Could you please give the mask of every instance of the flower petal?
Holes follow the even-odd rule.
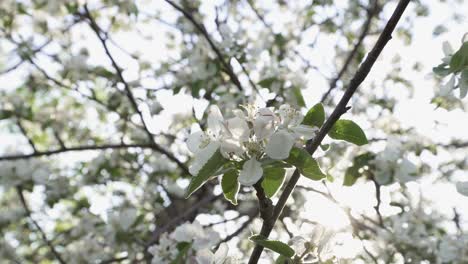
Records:
[[[405,183],[416,179],[415,174],[417,172],[417,168],[415,164],[408,160],[409,159],[404,158],[398,165],[396,169],[395,175],[398,180],[402,183]]]
[[[209,249],[202,249],[197,252],[196,259],[197,264],[213,264],[214,255],[213,254]]]
[[[220,110],[218,106],[214,105],[213,105],[209,107],[207,122],[208,128],[214,135],[215,136],[219,136],[223,128],[223,125],[224,119]]]
[[[198,131],[193,133],[188,137],[186,144],[187,142],[187,144],[188,149],[193,153],[196,153],[201,150],[201,148],[202,144],[205,139],[205,133],[202,131]]]
[[[258,140],[262,140],[272,135],[274,131],[274,118],[272,117],[264,116],[260,116],[255,119],[255,120],[253,124],[254,134],[255,132],[256,137]]]
[[[452,53],[454,53],[452,48],[449,42],[445,41],[444,41],[442,46],[443,50],[445,56],[450,56],[454,54]]]
[[[263,174],[263,170],[261,166],[261,163],[256,160],[257,159],[252,158],[244,163],[242,170],[240,171],[238,179],[241,184],[247,186],[251,186],[260,180]]]
[[[233,138],[238,139],[244,141],[248,140],[249,134],[250,132],[249,127],[245,119],[238,117],[234,117],[227,120],[227,127]]]
[[[239,141],[231,138],[227,138],[229,139],[224,139],[221,143],[221,153],[224,157],[229,159],[230,158],[234,155],[238,156],[239,157],[243,154],[245,150],[244,149]]]
[[[285,131],[281,130],[273,134],[270,138],[267,144],[265,149],[265,153],[271,158],[274,159],[281,160],[285,159],[289,157],[290,151],[293,146],[295,141],[293,136],[289,133]]]
[[[223,264],[226,259],[228,255],[229,248],[226,243],[221,243],[217,251],[215,252],[214,257],[214,264]]]
[[[468,196],[468,181],[464,181],[466,182],[457,182],[456,184],[456,188],[459,193],[465,196]]]
[[[312,139],[316,134],[316,133],[318,130],[318,128],[309,126],[307,125],[297,125],[299,126],[292,127],[291,130],[293,131],[297,138],[302,138],[306,140]]]
[[[441,90],[440,88],[439,95],[441,96],[445,96],[449,95],[454,88],[455,84],[455,75],[452,75],[448,82],[446,84],[442,85]]]

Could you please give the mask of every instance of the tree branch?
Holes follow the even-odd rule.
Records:
[[[23,194],[22,189],[19,185],[17,188],[17,193],[20,199],[20,201],[25,211],[27,216],[31,221],[41,235],[42,238],[49,248],[52,253],[60,264],[67,264],[51,242],[47,237],[46,234],[40,226],[37,221],[36,221],[32,218],[32,214],[30,209],[27,204],[26,200]]]
[[[138,115],[143,125],[145,131],[148,137],[154,148],[174,162],[182,169],[185,174],[190,174],[187,167],[177,158],[172,154],[156,143],[152,133],[149,131],[148,126],[144,118],[142,113],[139,108],[130,86],[126,81],[123,75],[123,71],[117,63],[111,53],[107,44],[107,33],[103,32],[94,19],[88,8],[86,4],[84,6],[84,14],[82,14],[88,21],[88,23],[93,31],[94,31],[100,42],[117,75],[120,81],[124,86],[125,91],[128,98],[134,110]],[[105,36],[101,35],[104,33]]]
[[[376,16],[379,10],[378,0],[373,0],[373,5],[367,11],[367,18],[363,25],[361,33],[358,39],[354,45],[353,48],[346,58],[344,63],[340,70],[335,78],[330,81],[329,89],[323,95],[320,102],[324,102],[328,97],[333,89],[337,88],[337,83],[348,69],[350,65],[361,46],[365,38],[369,33],[369,31],[372,19]]]
[[[353,95],[362,82],[363,82],[369,73],[377,59],[388,42],[392,37],[392,33],[410,1],[411,0],[400,0],[394,12],[382,32],[373,48],[368,55],[365,60],[360,66],[338,104],[330,116],[326,121],[316,136],[310,144],[307,144],[306,150],[312,155],[316,150],[335,122],[349,109],[347,105]],[[300,172],[296,169],[280,197],[274,209],[272,222],[275,223],[282,211],[289,197],[297,183],[300,177]],[[263,250],[261,246],[256,246],[253,251],[248,263],[253,264],[257,263]],[[260,234],[266,237],[268,237],[274,227],[267,222],[264,222]]]
[[[207,41],[210,46],[215,53],[218,59],[222,65],[226,73],[230,78],[233,84],[237,87],[239,91],[242,91],[243,89],[241,84],[228,61],[225,61],[224,57],[221,52],[216,45],[203,25],[197,22],[195,18],[191,14],[185,10],[180,6],[170,0],[164,0],[174,8],[183,14],[185,18],[186,18],[193,24],[196,29],[200,31],[200,32]]]
[[[81,146],[62,148],[54,150],[44,151],[36,151],[32,153],[28,154],[9,155],[1,156],[0,161],[9,160],[14,160],[27,159],[44,156],[49,156],[62,153],[76,151],[102,150],[109,149],[135,148],[143,148],[154,149],[154,146],[150,144],[108,144],[104,145]]]

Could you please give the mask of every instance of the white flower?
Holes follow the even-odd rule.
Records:
[[[206,249],[197,252],[197,256],[196,259],[198,264],[224,264],[227,259],[228,251],[229,249],[226,243],[221,243],[217,251],[213,254],[210,250]]]
[[[444,62],[449,63],[450,63],[451,56],[452,56],[454,52],[452,47],[451,46],[449,42],[445,41],[444,40],[442,47],[445,57],[443,59]]]
[[[226,158],[232,158],[234,155],[238,157],[242,156],[245,151],[242,142],[249,140],[249,126],[245,119],[238,116],[228,119],[226,122],[217,106],[211,106],[209,110],[207,123],[208,127],[206,133],[202,131],[195,132],[190,135],[187,141],[187,145],[190,151],[195,154],[195,158],[189,169],[190,173],[193,175],[197,175],[199,171],[219,148],[222,155]]]
[[[236,139],[242,141],[247,141],[249,137],[249,127],[245,119],[240,117],[235,117],[228,119],[226,122],[227,129],[233,139]]]
[[[203,249],[208,248],[216,244],[219,240],[219,234],[210,229],[204,230],[200,223],[196,221],[192,223],[186,223],[177,227],[171,235],[171,238],[178,242],[186,242],[193,243],[193,247],[195,250],[199,250]]]
[[[135,208],[127,207],[125,208],[121,208],[119,211],[115,212],[110,212],[108,215],[109,223],[110,223],[115,227],[124,231],[127,231],[135,221],[137,217],[137,211]]]
[[[290,239],[288,244],[295,250],[296,254],[300,255],[301,254],[306,251],[306,243],[308,242],[304,237],[300,236],[295,236]]]
[[[267,143],[265,151],[268,156],[273,159],[280,159],[278,160],[286,159],[289,155],[290,151],[294,144],[297,139],[302,139],[307,140],[312,139],[315,135],[317,128],[301,124],[304,118],[302,114],[289,106],[290,105],[282,105],[279,110],[280,119],[281,121],[279,129],[271,136],[268,143]]]
[[[294,145],[295,141],[294,137],[289,133],[283,130],[279,130],[272,135],[269,140],[266,146],[265,152],[268,156],[273,159],[282,160],[288,158],[290,151]]]
[[[48,180],[50,172],[47,169],[43,168],[39,168],[34,172],[33,176],[32,176],[35,183],[40,184],[46,184]]]
[[[251,186],[257,182],[259,181],[263,174],[263,170],[261,166],[261,163],[259,162],[254,158],[252,158],[244,163],[241,171],[239,175],[238,179],[240,183],[246,186]]]
[[[319,225],[314,228],[314,229],[311,241],[313,244],[317,246],[317,253],[321,256],[327,254],[331,245],[330,241],[334,238],[335,234],[333,230],[325,228],[324,226]]]
[[[274,131],[275,122],[277,118],[275,114],[270,109],[266,108],[262,108],[258,110],[257,115],[253,123],[253,127],[257,140],[262,140],[272,135]]]
[[[438,254],[438,258],[440,259],[442,263],[450,263],[455,260],[457,259],[460,248],[457,247],[457,242],[446,238],[442,240],[439,246]]]
[[[465,182],[457,182],[456,184],[456,188],[459,193],[465,196],[468,196],[468,181],[463,181]]]
[[[417,167],[412,162],[405,158],[403,158],[396,168],[395,175],[398,180],[402,183],[407,183],[405,182],[411,181],[415,179],[415,174],[417,171]]]
[[[446,84],[442,85],[440,90],[439,93],[440,96],[445,96],[449,95],[454,88],[456,79],[455,75],[452,75],[449,80]]]
[[[223,129],[223,125],[224,119],[222,114],[218,106],[214,105],[211,105],[208,112],[208,117],[207,121],[208,129],[210,136],[214,136],[216,138],[220,136]]]

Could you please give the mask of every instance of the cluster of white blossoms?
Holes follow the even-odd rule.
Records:
[[[455,234],[447,232],[442,228],[445,218],[436,212],[426,213],[420,205],[420,207],[398,214],[392,216],[386,219],[389,223],[385,224],[390,230],[383,229],[379,230],[376,237],[379,242],[375,244],[378,255],[383,259],[386,259],[396,251],[404,251],[406,259],[410,259],[415,263],[420,263],[425,262],[430,259],[432,263],[442,264],[443,263],[465,263],[468,258],[468,235],[464,234]]]
[[[228,257],[228,246],[224,243],[219,244],[218,249],[214,253],[210,250],[220,242],[219,234],[210,228],[203,228],[199,222],[195,221],[192,223],[187,222],[179,226],[170,234],[165,233],[161,236],[158,244],[152,246],[147,250],[153,257],[151,263],[156,264],[174,263],[177,258],[189,260],[187,263],[207,264],[224,264],[237,263],[236,259],[232,257]]]
[[[436,74],[448,79],[445,84],[441,86],[440,90],[438,91],[438,95],[444,97],[448,97],[452,96],[452,91],[457,88],[461,89],[460,90],[459,95],[460,99],[464,98],[468,92],[468,69],[465,64],[465,66],[461,66],[461,69],[441,68],[437,67]],[[443,45],[444,58],[441,60],[443,61],[442,65],[446,65],[452,67],[454,63],[452,61],[452,57],[454,56],[455,52],[452,47],[448,42],[444,42]],[[457,52],[467,52],[468,44],[467,40],[463,40],[462,48]]]
[[[316,135],[317,128],[302,124],[304,116],[298,111],[285,104],[276,111],[272,108],[259,108],[252,105],[243,106],[244,110],[238,109],[233,111],[233,117],[225,119],[218,107],[214,105],[209,108],[206,131],[198,131],[190,135],[187,141],[188,148],[194,155],[194,159],[189,169],[191,174],[196,176],[212,156],[219,150],[223,157],[230,160],[239,162],[244,161],[238,180],[242,185],[251,186],[261,179],[263,172],[260,159],[267,157],[274,160],[284,160],[288,157],[292,148],[296,143],[303,144],[304,140],[312,139]]]
[[[13,187],[32,181],[34,183],[39,185],[43,185],[47,183],[49,178],[50,172],[49,166],[45,163],[38,159],[28,160],[4,161],[0,162],[0,185],[7,189]]]
[[[332,230],[325,227],[321,225],[317,225],[313,230],[310,237],[306,238],[303,236],[296,236],[290,239],[289,244],[293,247],[295,251],[298,256],[302,256],[302,260],[313,263],[320,261],[316,263],[321,263],[325,261],[330,261],[333,259],[332,248],[336,243],[334,240],[336,233]]]
[[[376,168],[375,173],[375,178],[380,185],[388,184],[393,182],[396,180],[402,183],[405,183],[416,179],[416,174],[418,171],[416,165],[407,158],[406,158],[404,154],[405,150],[402,144],[398,139],[394,137],[390,137],[384,150],[378,153],[377,153],[376,157],[373,162]]]

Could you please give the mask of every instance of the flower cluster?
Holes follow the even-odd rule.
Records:
[[[220,237],[215,231],[209,228],[203,228],[199,222],[195,221],[192,223],[187,222],[179,226],[170,234],[165,233],[159,238],[159,243],[150,247],[148,251],[153,256],[152,263],[157,264],[173,263],[177,258],[181,261],[184,259],[192,261],[188,263],[207,264],[221,264],[236,263],[235,259],[231,257],[228,257],[228,246],[222,242],[214,254],[210,249],[215,246],[220,242]]]
[[[214,105],[209,108],[206,131],[199,131],[190,135],[187,141],[188,148],[194,155],[194,159],[189,169],[191,174],[196,176],[214,154],[219,150],[223,157],[231,161],[243,163],[238,179],[241,184],[251,186],[261,179],[263,172],[260,159],[267,157],[273,160],[284,160],[288,157],[293,146],[306,140],[312,139],[315,135],[317,128],[302,124],[304,116],[298,111],[285,104],[277,110],[270,108],[259,108],[252,105],[243,106],[244,110],[238,109],[233,111],[233,117],[225,119],[218,107]]]
[[[50,170],[49,166],[45,163],[40,160],[36,159],[37,160],[26,160],[8,161],[4,161],[0,162],[0,175],[3,177],[0,177],[0,186],[7,188],[18,186],[24,183],[31,182],[31,181],[39,185],[43,185],[47,183],[49,178]]]
[[[422,206],[426,206],[428,204],[420,204],[417,208],[394,215],[386,219],[389,230],[382,229],[378,231],[377,239],[378,243],[375,244],[378,255],[383,259],[389,259],[397,252],[404,252],[406,259],[410,259],[415,263],[429,262],[432,263],[463,263],[468,257],[468,251],[466,250],[468,245],[468,236],[464,234],[455,234],[448,232],[443,228],[445,219],[442,215],[436,212],[425,212]]]
[[[290,239],[289,243],[295,250],[298,256],[302,256],[301,259],[303,261],[313,261],[313,263],[319,259],[320,263],[327,261],[332,261],[333,257],[332,253],[331,248],[336,244],[334,240],[335,234],[334,230],[328,229],[321,225],[317,225],[313,230],[310,238],[305,238],[302,236],[296,236]]]
[[[408,159],[409,158],[404,157],[404,149],[400,141],[396,138],[389,138],[386,148],[381,152],[377,154],[375,159],[373,163],[376,169],[375,174],[375,179],[381,184],[388,184],[397,180],[402,183],[405,183],[412,180],[416,179],[416,174],[418,170],[415,164]]]
[[[455,52],[451,46],[448,42],[443,42],[443,50],[445,57],[442,59],[443,63],[433,69],[434,73],[439,76],[445,78],[451,76],[448,80],[441,88],[438,92],[439,96],[446,97],[450,96],[453,90],[457,88],[461,89],[459,95],[461,100],[463,98],[468,94],[468,61],[466,57],[468,53],[468,41],[463,40],[463,44],[459,50]]]

